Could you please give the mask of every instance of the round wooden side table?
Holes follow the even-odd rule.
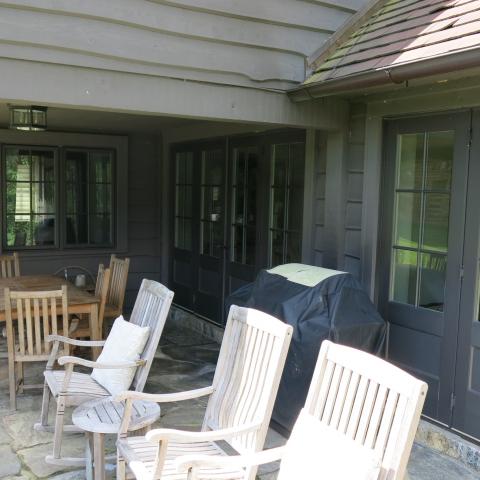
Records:
[[[105,434],[118,434],[124,413],[124,404],[120,402],[114,402],[111,397],[89,401],[76,408],[72,415],[73,424],[85,431],[86,439],[86,479],[105,480]],[[160,408],[158,404],[152,402],[134,401],[128,431],[130,432],[148,429],[160,416]]]

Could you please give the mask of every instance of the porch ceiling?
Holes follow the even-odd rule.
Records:
[[[50,107],[48,110],[48,131],[118,134],[143,133],[158,133],[163,130],[196,123],[190,119],[120,113],[100,111],[96,111]],[[0,128],[8,128],[9,124],[9,111],[7,103],[0,103]]]

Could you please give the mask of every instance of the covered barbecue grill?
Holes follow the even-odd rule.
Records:
[[[322,341],[326,339],[376,354],[382,353],[386,335],[386,323],[381,317],[358,281],[349,273],[301,264],[285,264],[269,270],[261,271],[254,282],[241,288],[228,297],[226,303],[227,309],[233,304],[255,308],[270,314],[293,326],[293,337],[272,418],[274,426],[283,433],[290,431],[300,410],[304,404],[316,361]]]

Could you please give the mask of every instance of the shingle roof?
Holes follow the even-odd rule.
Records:
[[[480,47],[480,0],[387,0],[383,6],[374,13],[363,19],[358,27],[348,36],[348,29],[346,40],[323,61],[315,62],[316,68],[312,76],[306,80],[305,85],[346,78],[377,70],[384,70],[401,65],[418,62]]]

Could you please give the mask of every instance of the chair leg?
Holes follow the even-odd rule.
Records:
[[[20,393],[20,394],[24,392],[24,367],[23,362],[17,362],[17,377],[18,393]]]
[[[49,407],[50,401],[50,389],[47,382],[45,381],[44,385],[42,402],[41,415],[41,426],[44,427],[48,426]]]
[[[9,358],[8,366],[9,380],[10,403],[10,406],[11,410],[16,410],[16,388],[17,388],[15,372],[15,362],[11,359]]]
[[[63,434],[64,421],[65,403],[65,398],[60,394],[57,401],[57,408],[55,422],[55,428],[53,442],[53,459],[59,459],[61,454],[61,445]]]
[[[126,478],[126,466],[124,458],[121,456],[119,451],[117,449],[117,460],[116,475],[116,479],[119,480],[125,480]]]

